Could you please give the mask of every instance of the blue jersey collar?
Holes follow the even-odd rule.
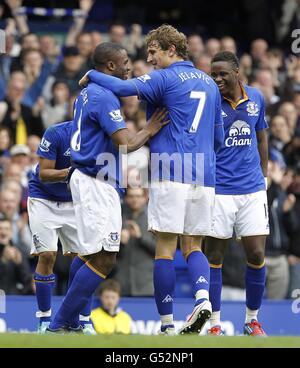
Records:
[[[174,67],[183,66],[195,67],[194,66],[194,64],[190,61],[177,61],[179,62],[175,62],[169,65],[166,69]]]

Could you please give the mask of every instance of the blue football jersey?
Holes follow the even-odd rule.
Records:
[[[37,152],[39,156],[46,159],[55,161],[55,169],[64,169],[71,166],[70,157],[70,143],[72,127],[73,126],[72,121],[62,123],[51,126],[47,129],[43,136]],[[38,198],[60,202],[67,202],[72,201],[71,194],[65,183],[42,183],[39,178],[39,163],[35,169],[29,181],[29,196],[33,198]]]
[[[264,99],[261,93],[255,88],[248,86],[244,86],[244,95],[242,100],[236,106],[232,106],[230,102],[223,98],[222,101],[222,113],[224,122],[225,140],[223,147],[217,152],[216,171],[216,194],[227,194],[236,195],[253,193],[261,190],[265,190],[265,182],[260,162],[256,132],[262,130],[267,129],[268,125],[265,119],[265,110]]]
[[[203,72],[195,68],[191,61],[180,61],[172,64],[168,67],[132,80],[135,83],[139,98],[148,101],[147,118],[151,115],[156,107],[165,107],[169,113],[170,123],[164,127],[161,131],[150,140],[151,160],[151,177],[155,180],[168,180],[186,183],[193,183],[211,187],[215,187],[215,163],[214,140],[215,129],[217,125],[223,125],[221,110],[221,98],[218,88],[213,79]]]
[[[71,149],[72,165],[85,174],[93,177],[97,177],[114,186],[119,193],[123,193],[120,188],[121,173],[120,164],[119,153],[112,141],[111,137],[116,131],[126,128],[126,125],[121,114],[119,99],[109,90],[90,82],[87,88],[82,90],[75,103],[74,120],[71,143]]]

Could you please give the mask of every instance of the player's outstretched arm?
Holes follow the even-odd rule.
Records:
[[[118,96],[123,97],[135,95],[138,95],[138,91],[135,84],[133,79],[129,80],[122,80],[116,77],[112,76],[99,72],[95,70],[91,70],[86,73],[84,77],[78,82],[81,87],[85,87],[90,81],[95,83],[101,86],[111,90],[112,92]]]
[[[62,182],[66,180],[68,176],[69,170],[69,168],[61,169],[59,170],[55,169],[55,165],[56,161],[54,160],[50,160],[40,157],[39,160],[39,164],[40,168],[39,177],[42,182],[49,183]]]
[[[148,121],[146,127],[144,128],[136,134],[133,134],[128,131],[128,129],[123,129],[119,130],[112,135],[112,139],[116,147],[123,146],[127,146],[127,151],[128,153],[136,150],[143,146],[147,141],[161,130],[164,126],[170,122],[167,118],[168,113],[165,108],[161,110],[157,109]]]

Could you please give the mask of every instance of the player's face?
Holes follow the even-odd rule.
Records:
[[[129,64],[129,59],[126,51],[124,50],[123,50],[118,53],[118,56],[115,61],[114,64],[115,69],[113,74],[114,76],[124,80],[128,79],[130,69]]]
[[[238,81],[238,69],[233,69],[232,65],[229,62],[220,61],[212,63],[211,70],[211,75],[214,80],[218,86],[219,89],[222,95],[226,96],[226,95],[234,90]]]
[[[168,49],[167,51],[162,50],[158,42],[155,41],[149,45],[147,51],[148,55],[147,58],[147,62],[153,64],[151,65],[155,68],[153,69],[159,69],[166,68],[170,63],[169,57],[169,53]]]

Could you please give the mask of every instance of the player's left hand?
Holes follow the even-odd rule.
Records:
[[[84,88],[88,85],[89,81],[89,78],[87,72],[79,81],[79,83],[78,81],[80,87]]]
[[[147,125],[145,129],[148,129],[146,130],[150,131],[151,137],[158,133],[161,129],[163,127],[169,123],[171,121],[166,119],[168,115],[168,111],[164,108],[160,109],[156,109],[155,111],[151,117],[147,122]]]

